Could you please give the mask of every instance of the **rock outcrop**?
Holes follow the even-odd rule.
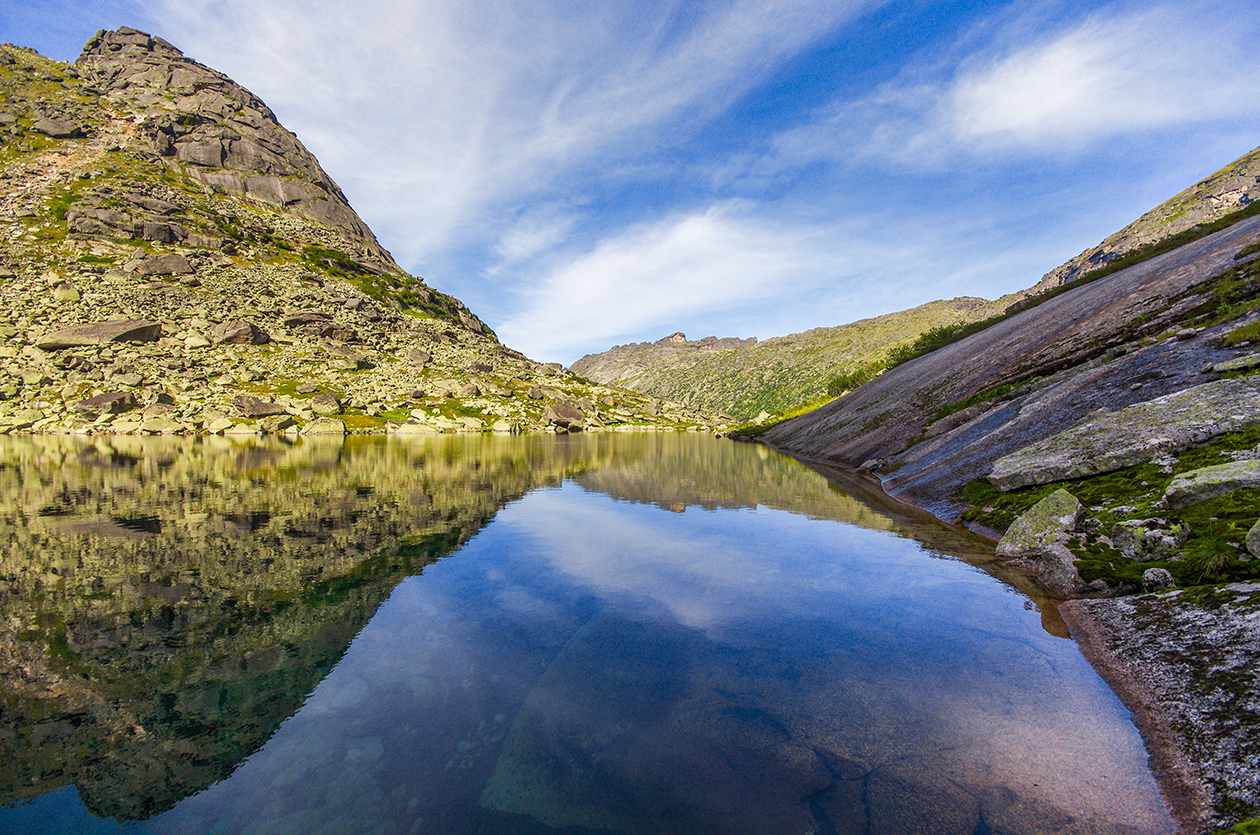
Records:
[[[404,271],[378,242],[316,159],[255,95],[223,75],[188,58],[163,39],[127,28],[95,35],[72,67],[17,47],[0,46],[0,86],[8,126],[0,135],[0,414],[0,432],[148,433],[297,432],[327,413],[320,404],[332,397],[347,432],[386,432],[424,419],[428,431],[557,431],[543,413],[553,403],[585,400],[599,405],[584,411],[583,428],[699,429],[720,426],[697,409],[668,404],[653,415],[655,398],[585,381],[508,349],[463,304]],[[122,391],[136,403],[134,410],[94,409],[93,397]],[[234,405],[241,397],[265,400],[273,413],[265,415]],[[545,380],[548,394],[537,400],[523,396]]]

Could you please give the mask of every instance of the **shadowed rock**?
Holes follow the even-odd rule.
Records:
[[[253,396],[247,395],[239,395],[233,398],[233,404],[245,418],[258,418],[277,415],[287,415],[286,408],[276,403]]]

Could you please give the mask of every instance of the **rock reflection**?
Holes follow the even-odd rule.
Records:
[[[981,541],[886,500],[859,479],[819,472],[765,449],[689,435],[591,435],[552,438],[441,436],[295,443],[214,438],[0,438],[0,605],[0,757],[0,804],[11,805],[74,785],[88,812],[159,832],[278,831],[542,832],[548,827],[674,832],[926,831],[921,809],[933,807],[932,831],[1119,832],[1110,821],[1049,821],[1062,807],[1032,788],[1077,753],[1093,767],[1117,751],[1111,784],[1093,786],[1091,770],[1064,780],[1092,811],[1120,785],[1139,786],[1150,775],[1103,732],[1112,701],[1104,688],[1074,689],[1088,670],[1067,644],[1027,628],[1025,602],[958,560],[992,571],[991,552]],[[1141,814],[1152,821],[1159,805],[1145,795]]]
[[[505,504],[541,483],[555,483],[591,464],[584,448],[532,439],[417,439],[413,442],[243,443],[220,439],[64,438],[0,439],[0,533],[6,545],[0,561],[0,691],[4,695],[0,726],[0,803],[10,804],[73,783],[93,814],[125,820],[143,820],[224,777],[297,709],[400,580],[465,543]]]

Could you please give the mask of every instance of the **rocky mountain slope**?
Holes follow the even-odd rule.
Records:
[[[826,397],[829,381],[839,375],[881,370],[891,350],[912,344],[918,336],[933,328],[977,321],[1002,312],[1014,297],[991,302],[971,297],[929,303],[915,308],[834,327],[820,328],[758,342],[754,339],[716,338],[688,341],[680,332],[653,343],[633,343],[581,358],[570,367],[575,374],[603,384],[616,384],[698,408],[724,413],[744,422],[779,412]]]
[[[1038,290],[1068,283],[1090,270],[1104,266],[1122,254],[1192,228],[1197,225],[1215,221],[1230,213],[1248,206],[1260,196],[1260,147],[1162,203],[1119,231],[1043,276],[1034,289]]]
[[[29,49],[0,45],[0,397],[0,431],[144,433],[418,431],[708,426],[705,416],[643,395],[581,382],[556,366],[540,365],[500,344],[488,328],[461,304],[400,269],[316,160],[257,97],[221,74],[190,60],[165,41],[131,29],[97,33],[73,66],[43,58]]]
[[[835,401],[766,429],[761,439],[800,457],[876,472],[888,493],[947,520],[963,521],[998,540],[997,556],[1061,598],[1077,598],[1061,610],[1097,666],[1129,706],[1153,749],[1153,762],[1187,831],[1209,831],[1260,815],[1260,778],[1252,764],[1260,754],[1260,619],[1260,416],[1260,217],[1247,215],[1225,228],[1134,265],[1054,293],[985,329],[897,366]],[[1255,162],[1254,152],[1238,163],[1244,173]]]

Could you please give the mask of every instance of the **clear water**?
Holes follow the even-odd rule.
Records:
[[[291,445],[215,440],[0,440],[0,523],[4,528],[0,741],[0,832],[340,833],[1163,833],[1176,831],[1147,768],[1145,750],[1126,712],[1064,635],[1051,606],[997,571],[985,544],[762,448],[694,436],[445,437]]]

